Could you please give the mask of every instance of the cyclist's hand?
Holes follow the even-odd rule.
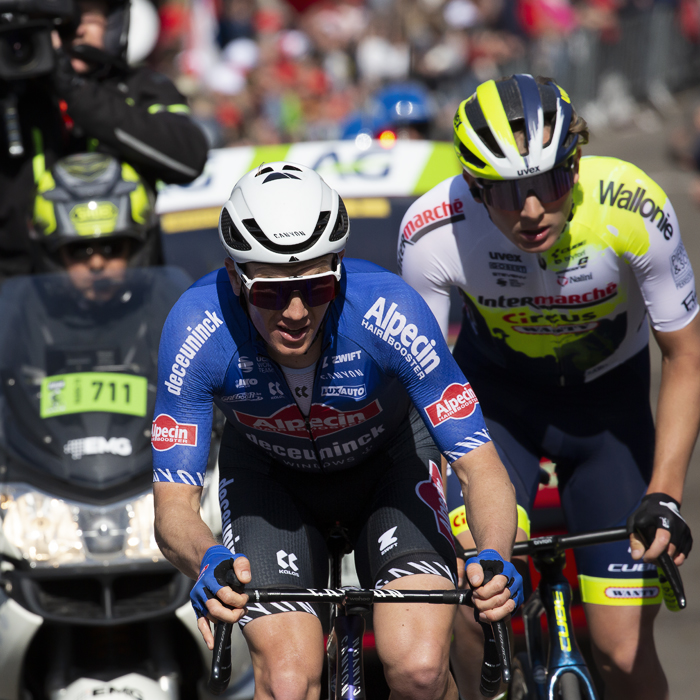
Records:
[[[248,599],[247,595],[234,592],[226,583],[226,572],[232,568],[239,581],[243,584],[249,583],[251,579],[250,566],[247,558],[240,554],[233,554],[225,546],[219,545],[208,549],[201,563],[200,574],[190,594],[191,601],[198,619],[198,627],[208,647],[213,650],[214,639],[208,621],[236,623],[243,616]]]
[[[638,560],[642,558],[648,562],[654,562],[659,555],[667,550],[677,565],[681,565],[691,550],[693,541],[689,527],[679,512],[679,504],[674,498],[661,493],[653,493],[645,495],[638,509],[628,518],[627,527],[630,537],[632,558]]]
[[[480,619],[485,622],[491,622],[502,619],[515,611],[523,601],[523,583],[520,575],[512,564],[502,559],[497,551],[489,549],[481,551],[476,557],[471,558],[467,561],[466,574],[473,592],[474,605],[480,614]]]

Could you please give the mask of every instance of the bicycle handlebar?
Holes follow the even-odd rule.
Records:
[[[535,538],[522,542],[516,542],[513,548],[513,555],[531,555],[551,553],[559,553],[567,549],[625,540],[629,535],[627,528],[622,527],[577,534],[554,535]],[[679,570],[668,553],[664,552],[658,558],[659,573],[663,599],[668,609],[672,611],[683,610],[687,604],[682,581]],[[466,558],[474,557],[478,553],[476,549],[463,552]]]
[[[282,602],[304,602],[333,603],[345,605],[371,605],[375,603],[414,603],[472,605],[472,590],[447,590],[419,591],[388,589],[310,589],[302,590],[280,589],[245,589],[245,593],[257,603]],[[493,697],[499,688],[501,676],[506,684],[511,680],[510,647],[507,626],[502,620],[490,624],[480,623],[485,636],[484,649],[484,661],[482,667],[481,692],[485,697]],[[229,685],[231,673],[231,650],[230,645],[233,624],[219,621],[216,625],[215,639],[211,671],[207,687],[212,694],[221,695]]]

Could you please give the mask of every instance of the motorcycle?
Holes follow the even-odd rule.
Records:
[[[120,278],[95,280],[91,293],[75,286],[67,273],[8,279],[0,290],[0,629],[0,699],[5,700],[75,700],[104,695],[140,700],[210,699],[204,685],[212,657],[201,638],[189,600],[191,582],[162,557],[154,537],[150,432],[156,392],[158,340],[168,311],[191,281],[181,270],[166,267],[128,269]],[[240,700],[253,697],[252,662],[239,630],[234,631],[232,679],[226,698]],[[211,524],[219,524],[215,445],[212,449],[202,508]]]

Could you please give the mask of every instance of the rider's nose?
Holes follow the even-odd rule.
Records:
[[[291,298],[287,306],[284,310],[283,315],[290,320],[303,320],[308,314],[307,309],[299,293],[294,293]]]
[[[105,268],[106,262],[105,258],[99,254],[94,254],[89,258],[88,265],[90,270],[94,272],[98,272],[103,270]]]
[[[533,194],[527,196],[521,210],[521,218],[537,221],[544,215],[545,211],[544,207],[538,197]]]

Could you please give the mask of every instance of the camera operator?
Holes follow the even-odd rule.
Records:
[[[5,114],[5,128],[0,139],[0,278],[29,272],[34,268],[27,224],[35,185],[42,173],[51,168],[58,158],[73,153],[96,150],[130,163],[153,189],[157,179],[170,183],[186,183],[201,174],[207,155],[207,144],[202,131],[188,116],[186,101],[168,78],[144,67],[132,68],[125,62],[129,20],[129,0],[77,0],[76,20],[51,32],[54,55],[50,72],[25,78],[21,72],[26,66],[18,66],[18,79],[0,80],[0,98]],[[16,114],[16,130],[12,129],[12,114]]]

